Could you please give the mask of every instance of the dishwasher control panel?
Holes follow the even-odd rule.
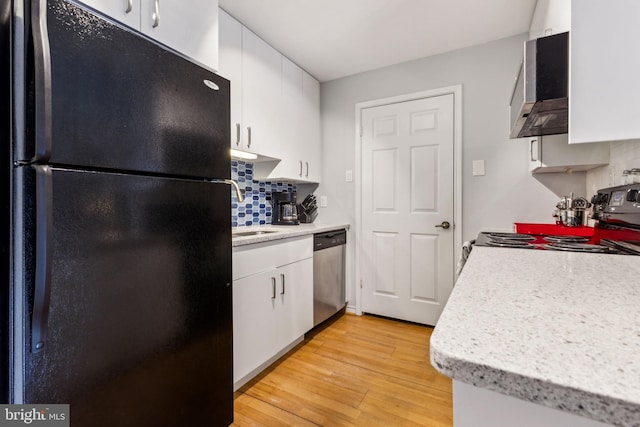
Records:
[[[346,230],[338,230],[322,233],[314,234],[314,251],[325,249],[335,246],[342,245],[346,244]]]

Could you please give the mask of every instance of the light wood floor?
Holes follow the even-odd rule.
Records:
[[[429,339],[433,328],[371,316],[344,315],[328,326],[308,334],[304,341],[280,360],[238,391],[235,396],[235,426],[445,426],[452,426],[452,405],[451,380],[435,371],[429,361]]]

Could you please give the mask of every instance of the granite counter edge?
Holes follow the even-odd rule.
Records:
[[[558,384],[551,381],[535,378],[474,362],[450,355],[439,349],[440,343],[435,332],[431,339],[430,348],[430,358],[432,366],[439,372],[455,380],[481,388],[518,398],[530,402],[606,423],[625,427],[637,426],[640,418],[640,406],[634,403]]]

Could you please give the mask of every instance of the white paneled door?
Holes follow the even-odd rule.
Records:
[[[430,325],[435,325],[453,287],[454,271],[454,94],[431,97],[362,109],[361,119],[362,197],[361,219],[362,241],[361,271],[362,281],[362,311]]]

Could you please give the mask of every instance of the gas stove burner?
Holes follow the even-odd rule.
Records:
[[[545,236],[543,239],[548,242],[559,243],[584,243],[589,241],[589,238],[581,236],[569,236],[556,235],[552,236]]]
[[[617,253],[617,251],[611,247],[593,244],[577,243],[549,243],[542,246],[546,249],[562,251],[578,252],[597,253]]]
[[[518,248],[533,249],[537,247],[529,243],[526,241],[502,239],[504,240],[490,240],[486,242],[486,245],[490,246],[510,248]]]
[[[488,235],[492,240],[497,241],[531,241],[535,240],[535,237],[526,234],[508,233],[495,233],[491,232],[493,233],[488,233]]]

